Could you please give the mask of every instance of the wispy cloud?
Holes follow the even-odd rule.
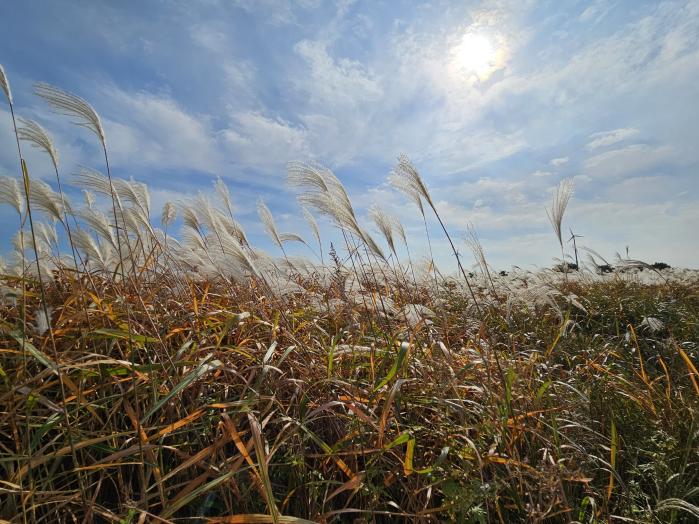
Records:
[[[584,163],[585,172],[590,176],[598,178],[613,177],[631,174],[643,174],[672,158],[673,150],[670,146],[651,146],[643,144],[634,144],[625,147],[604,152],[587,159]]]
[[[639,130],[634,128],[621,128],[613,130],[591,134],[590,136],[591,141],[587,143],[586,147],[588,150],[592,150],[616,144],[620,142],[636,136],[639,132]]]

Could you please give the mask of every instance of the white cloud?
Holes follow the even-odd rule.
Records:
[[[104,105],[110,109],[105,124],[108,147],[116,163],[126,166],[190,169],[202,171],[216,172],[220,164],[221,158],[216,146],[216,141],[208,117],[189,113],[170,97],[142,92],[128,92],[115,87],[105,89]]]
[[[587,150],[592,150],[616,144],[627,139],[638,135],[639,130],[634,128],[621,128],[613,130],[601,132],[590,135],[591,141],[586,146]]]
[[[673,149],[669,146],[651,146],[643,144],[634,144],[622,148],[604,152],[588,159],[584,163],[585,174],[595,178],[611,176],[611,177],[642,173],[658,166],[672,157]]]
[[[550,161],[550,165],[555,166],[553,167],[558,167],[565,164],[569,162],[569,157],[565,157],[555,158]]]
[[[553,175],[553,173],[549,171],[537,170],[531,174],[531,176],[538,177],[548,177]]]
[[[239,165],[281,175],[285,174],[284,165],[290,160],[308,158],[312,154],[307,142],[307,132],[304,128],[296,126],[279,118],[271,118],[256,112],[245,112],[232,115],[232,126],[222,132],[223,142],[230,155],[233,162]]]
[[[355,107],[361,103],[368,101],[381,99],[383,91],[377,79],[358,61],[345,58],[336,59],[329,54],[327,47],[327,42],[321,41],[302,40],[294,46],[295,52],[306,61],[310,70],[310,84],[299,85],[300,89],[307,90],[312,97],[311,103],[324,104],[333,103],[342,108],[349,106]]]

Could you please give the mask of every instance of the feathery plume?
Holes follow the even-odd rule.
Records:
[[[252,275],[264,280],[264,279],[254,263],[248,256],[240,243],[232,236],[224,233],[221,239],[221,248],[223,253],[232,257],[238,265],[244,268],[252,274]]]
[[[323,167],[300,162],[290,162],[288,166],[288,182],[302,190],[298,198],[301,204],[311,207],[334,220],[338,226],[356,233],[360,236],[355,214],[344,186],[331,171]]]
[[[81,168],[78,174],[72,175],[76,185],[82,186],[90,189],[100,194],[111,196],[112,194],[112,187],[110,183],[109,178],[98,171],[90,168],[82,167]],[[118,193],[114,195],[118,198]]]
[[[290,233],[286,232],[288,233],[279,233],[279,238],[282,243],[289,242],[297,242],[301,243],[306,244],[305,240],[299,235],[298,235],[294,233]]]
[[[393,234],[393,222],[390,216],[380,209],[376,204],[369,208],[369,215],[385,239],[391,251],[397,257]]]
[[[224,204],[230,215],[233,216],[233,207],[229,189],[227,185],[224,182],[221,177],[217,177],[217,178],[214,184],[216,192]]]
[[[46,183],[40,180],[36,180],[31,183],[29,196],[30,202],[38,208],[46,213],[54,220],[62,221],[64,217],[64,204],[65,202],[66,211],[71,212],[70,204],[56,192]]]
[[[87,208],[80,211],[79,214],[80,218],[98,235],[98,238],[106,240],[111,246],[116,248],[116,240],[108,219],[106,215],[96,209],[91,208]]]
[[[92,106],[85,100],[78,96],[46,83],[36,83],[35,90],[35,94],[47,101],[54,112],[71,117],[75,119],[73,123],[80,126],[88,129],[97,135],[103,147],[106,147],[106,143],[104,131],[99,116]]]
[[[562,222],[564,214],[571,197],[572,197],[574,185],[572,179],[568,178],[561,181],[554,194],[551,209],[547,211],[547,215],[557,237],[562,250],[563,247],[562,238]]]
[[[113,183],[115,190],[119,197],[125,201],[130,203],[138,208],[141,214],[145,217],[150,217],[150,197],[147,186],[144,184],[133,180],[115,179]]]
[[[230,216],[226,216],[218,210],[216,210],[218,219],[223,226],[227,233],[234,236],[242,246],[250,245],[244,230],[240,224]]]
[[[381,258],[385,258],[382,251],[370,235],[359,226],[348,194],[341,182],[329,169],[311,164],[300,162],[289,162],[288,167],[288,181],[290,185],[298,187],[301,191],[298,199],[302,206],[308,206],[329,217],[335,222],[337,226],[353,233],[367,245],[372,252]]]
[[[9,103],[12,104],[13,100],[9,82],[5,73],[4,67],[0,63],[0,87],[3,91]]]
[[[379,246],[370,234],[366,231],[359,227],[358,234],[362,240],[373,253],[381,259],[385,259],[385,255]]]
[[[107,253],[108,247],[106,246],[101,247],[89,233],[82,229],[78,228],[73,234],[73,241],[76,247],[84,252],[87,256],[89,260],[96,261],[101,269],[107,269],[109,256]]]
[[[166,227],[172,224],[176,218],[177,214],[176,206],[172,202],[168,201],[164,204],[162,211],[161,218],[161,224]]]
[[[46,245],[49,250],[51,245],[57,245],[58,241],[57,233],[56,229],[54,225],[43,222],[39,222],[35,224],[37,237]]]
[[[405,229],[403,225],[397,217],[391,217],[393,222],[393,226],[395,230],[401,238],[403,242],[403,244],[407,247],[408,243],[407,242],[407,238]]]
[[[200,234],[202,233],[201,222],[199,216],[197,212],[193,207],[186,204],[180,204],[184,225],[190,228]]]
[[[18,181],[13,178],[5,176],[0,176],[0,203],[5,203],[11,205],[16,210],[18,214],[22,214],[24,207],[24,200]]]
[[[414,201],[419,208],[422,214],[424,214],[422,199],[426,201],[433,210],[435,207],[428,190],[417,170],[413,165],[407,155],[400,155],[396,166],[389,177],[389,182],[397,189],[401,191]]]
[[[313,216],[306,208],[302,208],[302,212],[304,217],[306,221],[309,225],[318,243],[319,249],[322,244],[319,228],[317,222]]]
[[[480,268],[482,274],[485,279],[487,277],[490,282],[492,291],[495,292],[495,285],[490,274],[487,262],[483,248],[473,224],[469,223],[467,226],[468,235],[466,241],[470,248]]]
[[[86,204],[88,208],[92,209],[94,206],[95,202],[95,198],[94,193],[86,189],[83,189],[82,191],[85,203]]]
[[[272,213],[262,199],[258,199],[257,206],[258,215],[267,233],[278,247],[283,248],[281,239],[275,224]]]
[[[58,170],[59,159],[59,155],[49,134],[43,127],[33,120],[22,118],[18,119],[20,124],[17,131],[20,139],[29,142],[32,146],[41,150],[48,154],[55,169]]]

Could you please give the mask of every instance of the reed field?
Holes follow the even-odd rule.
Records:
[[[573,194],[572,181],[561,182],[547,211],[552,225],[553,269],[493,271],[475,230],[448,232],[423,178],[407,157],[399,157],[389,180],[426,226],[422,238],[409,238],[400,222],[378,208],[359,214],[341,181],[329,169],[310,163],[290,162],[287,179],[308,225],[303,232],[280,232],[266,203],[258,201],[258,215],[276,250],[268,253],[253,246],[235,215],[235,189],[219,179],[210,192],[152,209],[145,184],[111,176],[108,141],[97,112],[87,101],[48,84],[36,84],[35,93],[54,111],[78,125],[74,130],[103,148],[103,165],[65,170],[48,132],[39,123],[19,117],[5,71],[0,67],[0,87],[16,133],[0,139],[17,146],[17,171],[0,176],[0,204],[15,211],[17,233],[0,266],[0,522],[226,522],[233,523],[448,522],[471,523],[548,522],[690,523],[699,520],[699,271],[619,257],[613,261],[567,241],[563,217]],[[436,246],[435,230],[455,258],[457,273],[440,272],[433,259],[414,256],[418,245]],[[27,165],[24,155],[31,146],[46,153],[43,165]],[[336,226],[333,238],[322,238],[319,220]],[[68,199],[67,186],[83,188],[84,200]],[[41,179],[33,173],[49,169],[52,176]]]

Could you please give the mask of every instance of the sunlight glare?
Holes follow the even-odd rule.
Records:
[[[460,43],[453,50],[453,66],[462,73],[466,73],[469,77],[474,76],[480,81],[484,81],[488,79],[492,73],[501,67],[502,57],[502,51],[495,46],[492,40],[485,35],[476,33],[469,33],[464,34]]]

